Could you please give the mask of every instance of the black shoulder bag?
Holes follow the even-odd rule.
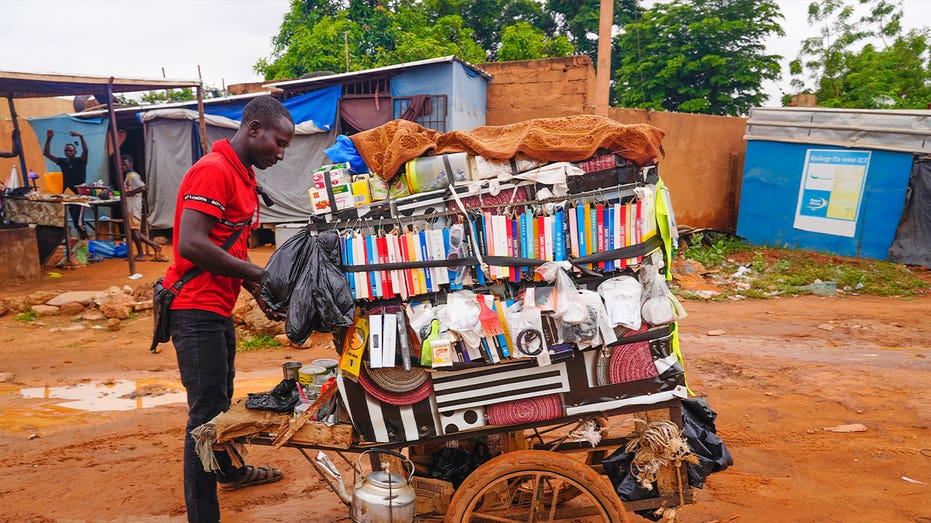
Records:
[[[157,353],[159,344],[166,343],[171,339],[168,321],[168,314],[172,301],[180,292],[183,286],[205,271],[195,266],[180,277],[174,284],[166,288],[163,284],[163,277],[158,279],[153,286],[153,309],[154,329],[152,343],[150,349],[151,354]],[[246,225],[234,232],[222,245],[223,250],[227,251],[232,247],[249,224]]]

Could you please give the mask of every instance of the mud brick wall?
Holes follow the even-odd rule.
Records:
[[[21,228],[0,228],[0,282],[37,278],[41,271],[37,241],[34,230],[27,227]]]
[[[594,110],[593,101],[594,97],[595,75],[590,59],[586,56],[491,63],[484,63],[479,66],[495,78],[488,84],[486,118],[486,125],[503,125],[535,118],[565,116],[579,114],[592,114]]]

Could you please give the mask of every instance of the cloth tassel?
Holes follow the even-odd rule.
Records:
[[[192,430],[190,433],[195,442],[195,450],[203,465],[206,472],[220,472],[220,467],[214,454],[213,446],[217,440],[216,426],[211,423],[206,423]]]

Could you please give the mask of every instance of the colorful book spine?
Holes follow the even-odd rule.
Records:
[[[347,238],[346,236],[340,236],[341,250],[341,260],[344,266],[353,265],[352,248],[352,241],[351,237]],[[344,274],[349,284],[351,293],[354,299],[358,299],[355,287],[355,277],[353,272],[345,272]]]
[[[528,257],[532,257],[532,254],[528,254],[529,251],[528,246],[528,235],[527,231],[528,227],[528,216],[526,211],[520,215],[519,220],[520,250],[521,256],[526,258]],[[528,270],[528,266],[522,266],[520,269],[522,274],[526,274]]]
[[[608,205],[605,209],[605,247],[607,251],[614,250],[614,211],[612,206]],[[615,270],[615,263],[612,259],[605,262],[605,270],[610,272]]]
[[[580,257],[584,257],[588,255],[588,245],[586,240],[587,236],[585,226],[586,221],[585,217],[587,214],[587,210],[585,205],[578,205],[576,208],[576,216]]]
[[[567,210],[567,216],[569,224],[569,252],[574,259],[580,256],[579,252],[578,233],[578,224],[574,207]]]
[[[361,298],[368,299],[372,299],[373,295],[370,277],[367,272],[360,271],[355,273],[356,277],[356,288]],[[367,262],[367,258],[365,250],[365,242],[361,234],[357,234],[353,238],[354,265],[366,266]]]
[[[484,255],[484,239],[480,222],[482,218],[469,214],[468,216],[471,232],[475,240],[479,252],[478,254]],[[476,280],[479,285],[485,285],[485,276],[481,265],[476,265],[475,270]]]
[[[617,250],[625,245],[621,242],[621,231],[624,229],[621,226],[621,204],[616,202],[611,210],[612,221],[614,225],[614,240],[611,244]],[[614,269],[621,269],[625,268],[621,264],[621,260],[614,260]]]
[[[390,299],[395,297],[391,283],[389,271],[382,270],[378,272],[381,281],[383,297]],[[376,237],[375,241],[378,257],[378,264],[388,264],[388,255],[387,242],[385,237]]]
[[[538,258],[542,260],[547,260],[547,246],[546,235],[545,216],[541,215],[536,218],[537,224],[537,241],[539,250],[539,254]]]
[[[620,238],[622,247],[627,247],[629,239],[628,233],[627,220],[628,212],[626,204],[620,206]],[[620,259],[620,268],[624,270],[627,266],[627,259]]]
[[[599,253],[605,251],[605,240],[604,205],[599,203],[596,207],[596,219],[597,221],[596,226],[598,249]],[[605,262],[599,262],[598,264],[599,268],[604,269],[605,267]]]
[[[627,246],[631,246],[635,244],[636,240],[635,227],[635,219],[636,217],[635,204],[629,202],[626,206],[626,218],[627,222],[626,233],[626,242]],[[636,263],[636,257],[627,258],[627,265],[633,265]]]
[[[366,258],[370,266],[378,263],[378,253],[375,238],[374,236],[365,236],[366,246]],[[384,298],[384,290],[382,286],[380,274],[376,271],[371,271],[369,273],[374,293],[373,294],[375,298]]]
[[[557,261],[564,261],[567,259],[565,225],[565,213],[563,209],[559,209],[554,215],[554,259]]]
[[[554,216],[546,216],[544,219],[544,231],[546,259],[548,261],[553,261],[555,258],[555,243],[554,220]]]
[[[642,201],[638,200],[635,207],[635,236],[636,244],[640,244],[643,240],[642,235],[643,230],[642,219],[643,204]],[[636,259],[637,263],[641,263],[643,260],[643,256],[638,256]]]
[[[506,224],[508,235],[508,248],[509,256],[514,257],[519,256],[519,249],[517,245],[519,238],[517,234],[517,220],[508,218],[506,220]],[[518,266],[510,266],[508,267],[511,282],[519,282],[520,280]]]
[[[589,253],[592,254],[599,252],[597,229],[597,206],[588,206],[588,214],[586,223],[587,235],[587,240],[589,247]],[[588,268],[592,268],[598,264],[590,264]]]
[[[417,237],[418,245],[418,249],[420,253],[420,261],[429,261],[429,256],[427,248],[426,231],[420,231]],[[434,281],[433,283],[432,272],[429,268],[424,271],[426,292],[435,292]]]

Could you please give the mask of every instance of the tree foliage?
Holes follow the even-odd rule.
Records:
[[[745,114],[751,107],[761,105],[767,98],[761,86],[765,80],[775,80],[780,74],[779,56],[765,54],[765,40],[771,36],[784,34],[779,22],[783,15],[773,0],[695,0],[688,3],[659,3],[644,12],[639,20],[626,25],[615,43],[622,56],[615,74],[617,100],[624,106],[651,109],[729,115]]]
[[[914,30],[904,34],[901,23],[903,14],[901,3],[887,0],[858,0],[854,2],[842,0],[827,0],[823,2],[809,4],[809,25],[819,26],[817,34],[803,40],[799,57],[790,64],[793,88],[801,92],[815,93],[819,105],[829,107],[866,108],[925,108],[931,97],[931,53],[928,29]]]

